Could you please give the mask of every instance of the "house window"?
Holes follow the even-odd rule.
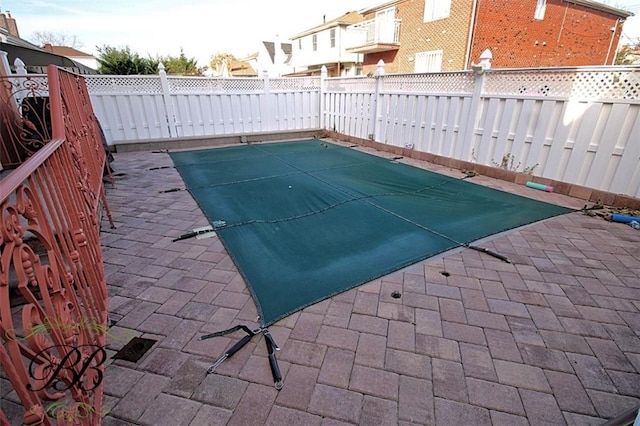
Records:
[[[298,49],[301,50],[302,50],[302,38],[299,38],[298,41]]]
[[[330,30],[330,47],[333,48],[334,48],[336,44],[336,39],[335,41],[336,36],[336,32],[335,28]]]
[[[375,32],[374,39],[379,42],[396,42],[395,27],[395,6],[390,8],[384,9],[376,12],[375,21]]]
[[[312,37],[312,47],[313,51],[317,51],[317,34],[313,34]]]
[[[546,7],[546,0],[537,0],[536,8],[535,10],[534,19],[541,20],[543,20],[545,15]]]
[[[449,17],[451,8],[451,0],[425,0],[424,22],[428,22]]]
[[[414,70],[415,73],[436,72],[440,72],[442,68],[442,64],[443,50],[436,50],[432,51],[419,52],[415,55]]]

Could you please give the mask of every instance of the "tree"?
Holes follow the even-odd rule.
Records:
[[[128,75],[140,75],[157,74],[158,70],[158,61],[151,58],[142,58],[136,53],[131,51],[129,47],[117,48],[106,45],[101,48],[97,47],[99,54],[98,58],[99,66],[98,73],[103,74]]]
[[[203,70],[197,66],[197,60],[194,58],[187,58],[182,48],[180,51],[180,56],[176,57],[172,56],[163,57],[159,57],[155,60],[158,62],[162,62],[165,67],[166,72],[169,74],[175,74],[193,76],[200,76],[203,74]]]
[[[635,41],[631,41],[631,44],[626,44],[619,48],[616,56],[615,65],[632,65],[640,63],[640,38]]]
[[[236,58],[233,54],[229,53],[218,53],[211,57],[210,64],[211,68],[214,70],[215,74],[219,76],[222,75],[223,71],[225,67],[228,63],[230,61],[236,60]]]
[[[63,46],[75,48],[79,48],[83,46],[82,42],[78,39],[76,35],[70,35],[66,33],[46,31],[36,31],[31,34],[30,40],[36,44],[40,46],[44,46],[46,44],[50,44],[56,46]]]

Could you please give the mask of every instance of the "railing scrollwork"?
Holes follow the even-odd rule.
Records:
[[[16,167],[40,149],[51,137],[50,108],[48,97],[48,82],[45,75],[20,75],[3,79],[0,97],[0,117],[3,127],[3,144],[0,148],[0,159],[4,167]]]
[[[97,124],[87,102],[86,88],[77,76],[50,66],[47,81],[49,89],[50,137],[36,152],[3,179],[0,196],[0,363],[22,406],[22,422],[26,424],[91,425],[100,423],[99,419],[105,412],[102,402],[103,378],[106,357],[107,293],[99,237],[99,214],[101,202],[106,202],[102,185],[102,174],[105,164],[105,153],[97,136]],[[6,106],[15,101],[15,92],[7,99]],[[10,417],[0,411],[0,424]],[[6,141],[7,134],[2,133],[2,143]],[[5,76],[1,81],[7,87]]]

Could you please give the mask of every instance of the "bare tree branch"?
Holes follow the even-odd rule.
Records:
[[[83,44],[76,35],[71,35],[66,33],[46,31],[36,31],[31,34],[30,39],[33,43],[38,45],[43,46],[48,43],[55,46],[63,46],[75,48],[79,48],[83,46]]]

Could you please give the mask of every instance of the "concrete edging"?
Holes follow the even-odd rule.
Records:
[[[202,148],[255,142],[278,141],[285,139],[304,139],[312,137],[317,137],[323,130],[319,129],[299,130],[293,130],[262,132],[237,134],[206,136],[180,137],[178,138],[163,138],[133,141],[114,141],[110,147],[116,152],[125,152],[148,151],[158,149],[185,150],[185,149]]]

